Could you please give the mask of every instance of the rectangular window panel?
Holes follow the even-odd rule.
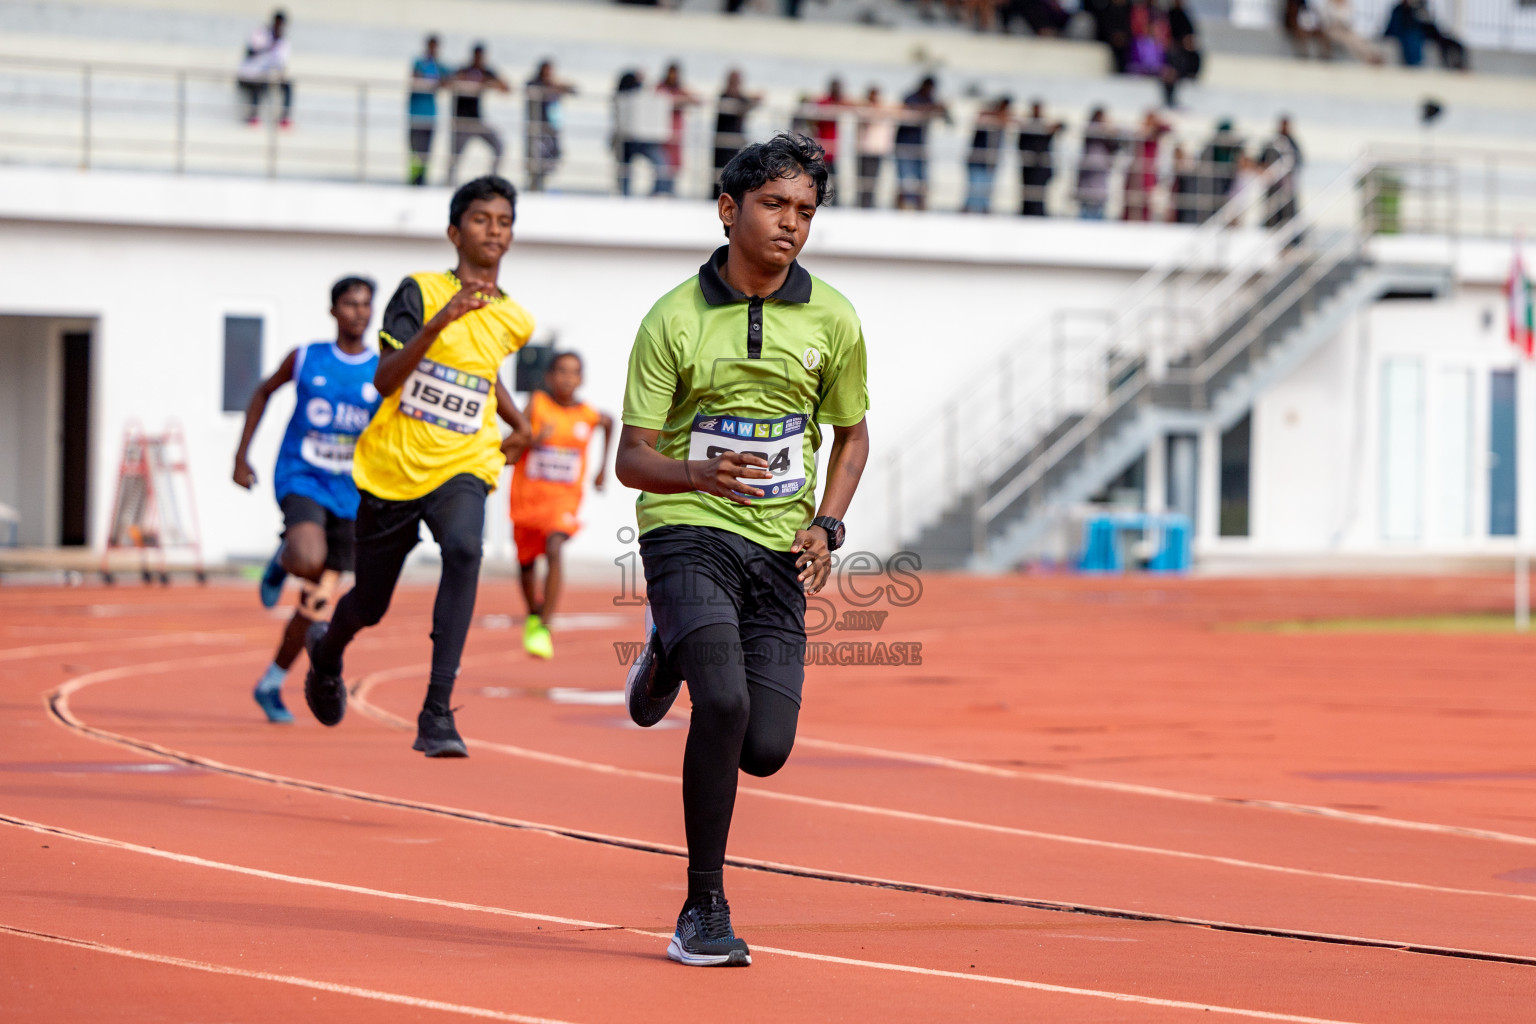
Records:
[[[1248,414],[1220,437],[1219,525],[1219,536],[1249,536],[1251,457],[1251,414]]]
[[[225,316],[224,321],[223,412],[244,412],[261,378],[263,320],[259,317]]]
[[[1439,376],[1438,407],[1441,421],[1437,441],[1437,455],[1441,484],[1438,497],[1441,528],[1448,537],[1458,538],[1470,536],[1472,527],[1473,467],[1473,374],[1470,368],[1449,367],[1442,370]]]
[[[1514,371],[1493,371],[1490,384],[1489,493],[1489,536],[1512,536],[1516,534],[1518,508],[1517,504],[1516,375]]]
[[[1382,369],[1381,406],[1380,518],[1383,539],[1399,541],[1419,539],[1421,530],[1422,471],[1424,398],[1424,376],[1421,360],[1414,358],[1392,358],[1384,361]]]

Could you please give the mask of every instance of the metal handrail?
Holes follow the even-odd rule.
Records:
[[[993,519],[1048,473],[1095,429],[1142,391],[1153,379],[1145,364],[1130,378],[1105,397],[1062,437],[1025,470],[976,508],[973,514],[973,530],[984,538]],[[1256,337],[1287,305],[1316,282],[1305,275],[1267,303],[1262,310],[1216,353],[1202,362],[1202,367],[1215,363],[1202,377],[1207,380]],[[1277,233],[1288,241],[1294,241],[1310,230],[1316,230],[1320,213],[1342,198],[1352,195],[1369,160],[1362,156],[1325,189],[1321,200],[1310,203],[1307,213],[1294,219]],[[1321,273],[1331,271],[1351,253],[1359,251],[1360,235],[1351,232],[1343,246],[1332,247],[1341,254],[1327,266]]]

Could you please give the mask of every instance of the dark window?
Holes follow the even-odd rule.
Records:
[[[1249,536],[1250,488],[1251,415],[1247,415],[1220,437],[1220,491],[1219,536]]]
[[[1518,505],[1517,501],[1516,374],[1512,371],[1493,371],[1490,384],[1489,535],[1494,536],[1512,536],[1516,534]]]
[[[224,412],[243,412],[261,379],[263,321],[260,317],[226,316],[224,320],[224,364],[222,408]]]
[[[83,332],[71,332],[63,335],[62,468],[62,490],[60,544],[67,546],[82,546],[88,544],[88,517],[90,422],[91,334]]]

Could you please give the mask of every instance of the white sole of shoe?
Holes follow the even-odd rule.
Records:
[[[693,954],[685,950],[675,935],[670,941],[667,950],[667,958],[688,966],[751,966],[750,952],[734,951],[728,954],[707,955]]]

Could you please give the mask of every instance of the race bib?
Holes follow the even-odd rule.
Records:
[[[563,484],[573,484],[579,481],[581,470],[582,454],[580,450],[560,447],[536,447],[529,451],[525,463],[524,470],[528,478]]]
[[[306,433],[301,442],[300,455],[306,463],[328,473],[339,475],[351,473],[356,437],[352,435],[329,434],[311,430]]]
[[[492,383],[488,380],[429,360],[423,359],[404,384],[399,407],[404,414],[457,433],[474,434],[482,428],[484,411],[491,398]]]
[[[731,417],[696,414],[690,436],[689,460],[712,459],[727,451],[756,455],[767,461],[771,479],[740,479],[743,484],[760,488],[765,492],[763,500],[796,494],[806,486],[804,437],[808,418],[801,414],[768,420],[751,420]]]

